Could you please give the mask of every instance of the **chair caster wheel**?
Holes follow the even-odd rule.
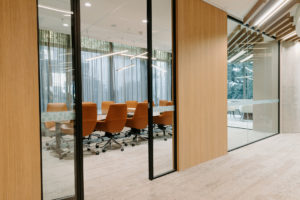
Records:
[[[87,142],[87,144],[91,144],[91,142]]]
[[[94,146],[97,148],[99,148],[99,145],[97,144]]]
[[[156,134],[157,138],[159,135],[160,134]]]
[[[87,151],[90,151],[92,149],[88,148],[87,147]]]
[[[100,154],[98,150],[97,152],[94,153],[97,155],[99,155]]]
[[[128,146],[128,144],[126,143],[123,144],[126,146]]]
[[[44,144],[47,146],[49,146],[49,143]]]
[[[103,149],[102,152],[105,153],[107,151]]]
[[[166,137],[165,139],[164,137],[164,141],[167,141]]]
[[[122,151],[124,151],[123,147],[121,150]]]
[[[135,145],[135,144],[131,144],[133,148]]]

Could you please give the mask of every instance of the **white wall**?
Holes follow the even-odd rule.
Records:
[[[281,45],[281,84],[280,82],[281,88],[281,104],[280,102],[281,107],[280,111],[281,123],[281,133],[300,133],[300,44],[299,42],[293,43],[295,42],[283,42]]]

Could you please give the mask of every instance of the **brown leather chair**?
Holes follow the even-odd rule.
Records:
[[[103,101],[101,105],[101,114],[106,115],[109,109],[109,107],[110,105],[116,103],[113,101]]]
[[[110,145],[110,148],[113,142],[117,144],[121,147],[121,151],[125,150],[124,149],[122,145],[115,138],[115,136],[119,134],[123,129],[125,125],[127,117],[127,105],[125,104],[111,104],[109,108],[106,119],[104,120],[97,121],[96,129],[94,130],[106,132],[105,133],[105,137],[108,137],[109,139],[102,149],[102,152],[105,152]],[[95,144],[98,145],[100,144]]]
[[[164,139],[165,140],[167,140],[166,135],[166,130],[168,126],[173,125],[173,116],[174,111],[167,111],[162,113],[158,116],[154,116],[153,119],[153,123],[156,124],[157,124],[158,128],[162,130],[163,131]],[[166,106],[171,106],[174,104],[171,102],[167,102]],[[169,135],[172,135],[170,132]]]
[[[154,108],[155,104],[154,101],[152,101],[152,105]],[[145,100],[144,103],[148,103],[148,100]]]
[[[47,106],[47,112],[63,112],[68,111],[67,105],[64,103],[48,103]],[[56,124],[55,122],[45,122],[45,128],[52,132],[55,132],[55,128]]]
[[[89,138],[84,138],[84,143],[87,143],[87,148],[88,151],[91,150],[89,146],[90,142],[90,137],[94,131],[96,126],[97,120],[97,105],[96,103],[88,102],[83,102],[82,105],[82,135],[83,137],[87,137]],[[61,133],[65,135],[74,135],[74,127],[73,123],[69,123],[71,124],[62,124],[61,127]],[[97,150],[96,152],[97,156],[99,153]]]
[[[159,100],[159,106],[167,106],[168,102],[167,100]]]
[[[136,101],[126,101],[127,108],[136,108],[138,104],[138,102]]]
[[[142,139],[148,139],[141,136],[141,130],[145,129],[147,127],[148,123],[148,102],[143,102],[145,103],[138,103],[136,109],[132,118],[127,118],[125,126],[131,128],[131,129],[127,135],[128,136],[134,135],[133,142],[134,140],[137,144],[139,138]],[[127,143],[124,142],[125,146],[127,146]],[[136,143],[132,143],[132,146],[136,145],[134,144]]]

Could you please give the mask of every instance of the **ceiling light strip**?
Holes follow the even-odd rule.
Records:
[[[148,54],[148,52],[144,52],[144,53],[131,57],[130,60],[132,60],[136,58],[138,58],[147,54]]]
[[[228,63],[230,63],[237,59],[238,58],[246,53],[246,52],[247,51],[243,50],[241,51],[237,54],[228,60]]]
[[[240,61],[242,63],[252,58],[253,58],[253,54],[249,55],[249,56],[245,58]]]
[[[122,54],[128,52],[128,50],[125,50],[123,51],[112,53],[107,54],[103,55],[90,58],[86,59],[86,61],[90,61],[102,58],[111,56],[116,55]]]
[[[269,19],[282,8],[288,3],[292,0],[278,0],[274,5],[261,16],[254,24],[254,26],[261,26],[263,24]]]
[[[67,14],[71,15],[74,13],[72,11],[62,10],[64,9],[59,9],[43,5],[38,5],[39,8],[45,9],[58,12]]]

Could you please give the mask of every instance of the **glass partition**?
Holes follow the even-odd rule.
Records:
[[[173,57],[172,34],[172,0],[152,0],[152,43],[153,49],[152,72],[152,86],[154,106],[153,110],[153,169],[154,177],[171,171],[175,169],[174,162],[174,120],[174,100],[173,71]]]
[[[228,148],[231,150],[273,135],[278,133],[278,106],[279,102],[278,91],[278,42],[271,38],[254,31],[228,18],[228,108]]]
[[[70,198],[75,196],[74,148],[74,133],[75,135],[74,124],[75,117],[74,106],[75,89],[74,82],[74,68],[72,62],[71,22],[71,15],[70,0],[55,1],[51,0],[38,0],[39,28],[39,53],[40,99],[41,121],[41,136],[42,144],[41,148],[42,160],[43,200]]]

